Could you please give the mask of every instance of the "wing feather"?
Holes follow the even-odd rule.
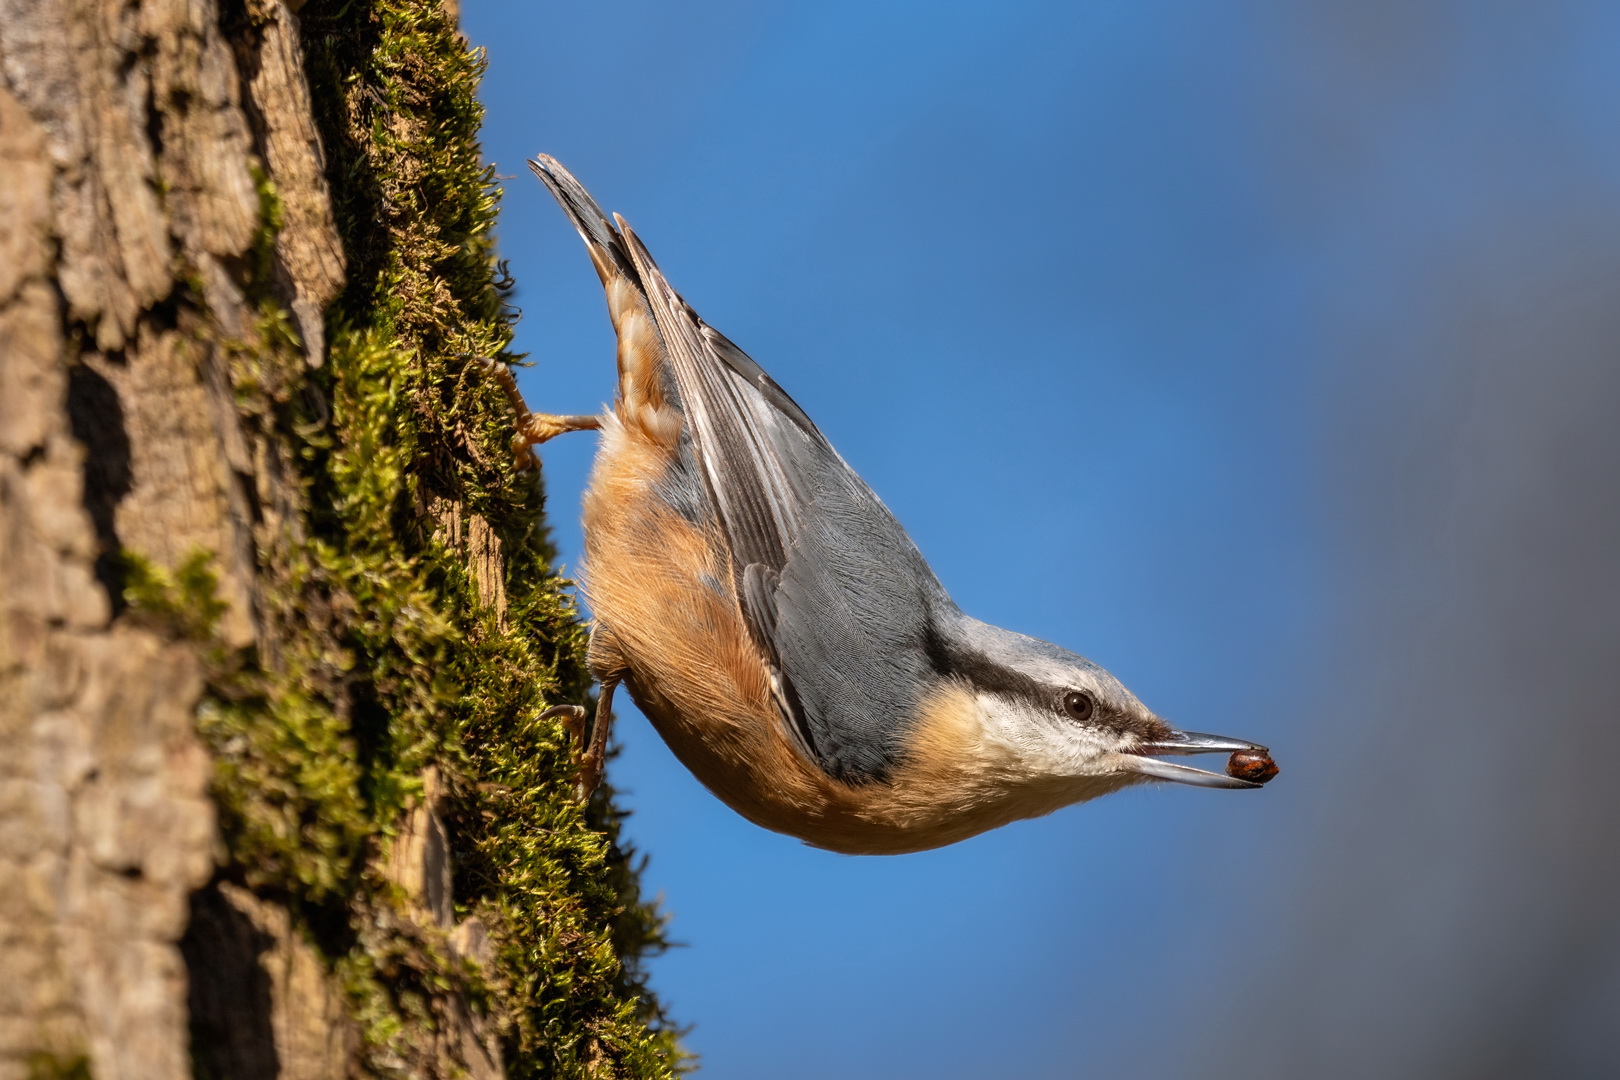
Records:
[[[832,447],[809,417],[754,360],[700,318],[673,289],[633,230],[616,214],[611,223],[577,181],[552,159],[540,158],[535,169],[590,246],[599,273],[622,273],[640,286],[657,329],[689,432],[697,470],[731,552],[734,585],[748,627],[769,658],[780,712],[800,746],[834,776],[854,782],[881,777],[897,762],[915,706],[914,691],[928,675],[927,641],[932,618],[950,600],[898,522]]]
[[[778,571],[785,565],[788,545],[800,528],[801,501],[795,497],[793,480],[776,450],[773,427],[780,423],[769,402],[715,353],[703,322],[673,290],[633,231],[616,219],[666,347],[667,356],[692,433],[699,464],[738,564],[738,573],[754,562]]]

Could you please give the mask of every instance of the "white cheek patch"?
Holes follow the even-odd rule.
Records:
[[[1047,715],[1034,707],[991,693],[977,694],[984,740],[1006,767],[1031,778],[1061,778],[1091,776],[1115,771],[1109,761],[1117,749],[1118,738],[1068,722],[1055,715]]]

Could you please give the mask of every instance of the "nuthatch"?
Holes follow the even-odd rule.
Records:
[[[520,440],[532,445],[569,430],[601,429],[600,446],[584,501],[584,588],[594,615],[587,658],[602,687],[581,780],[588,791],[599,780],[614,689],[622,682],[679,759],[716,795],[752,822],[837,852],[878,854],[926,850],[1153,778],[1224,789],[1260,785],[1151,757],[1219,751],[1266,755],[1255,743],[1175,730],[1100,666],[1054,645],[979,622],[957,608],[894,516],[844,461],[802,409],[755,362],[683,303],[622,217],[610,220],[574,177],[548,156],[529,163],[580,233],[603,284],[617,339],[618,391],[612,409],[594,417],[528,413],[505,367],[496,369],[519,411]]]

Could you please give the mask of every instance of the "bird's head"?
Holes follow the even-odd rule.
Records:
[[[1265,748],[1242,740],[1179,730],[1154,714],[1108,671],[1080,656],[1046,642],[965,618],[943,630],[931,648],[936,672],[946,679],[978,727],[977,737],[1005,783],[1044,791],[1061,803],[1080,801],[1133,783],[1161,780],[1206,787],[1242,789],[1262,786],[1245,779],[1160,760],[1164,756],[1219,752],[1265,753]]]

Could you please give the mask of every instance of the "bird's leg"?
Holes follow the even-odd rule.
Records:
[[[539,444],[566,432],[582,430],[595,430],[601,428],[601,417],[593,415],[562,415],[531,412],[527,406],[508,366],[492,358],[476,357],[485,370],[496,380],[512,407],[517,434],[513,443],[513,450],[523,459],[528,447]]]
[[[613,678],[602,681],[589,744],[581,758],[575,786],[576,797],[582,802],[587,801],[601,782],[605,762],[607,743],[612,721],[612,699],[619,679]]]
[[[602,682],[590,739],[586,740],[586,709],[577,705],[561,705],[546,709],[539,715],[541,720],[560,719],[570,735],[576,750],[576,765],[574,792],[577,801],[586,802],[601,782],[605,761],[607,741],[612,721],[611,704],[618,680],[614,679]]]

